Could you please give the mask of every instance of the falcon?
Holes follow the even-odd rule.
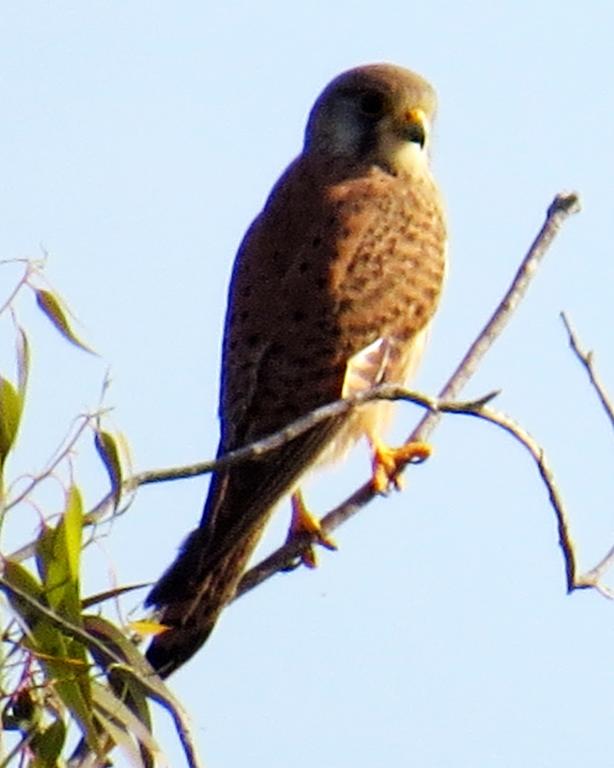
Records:
[[[273,433],[320,406],[383,382],[407,384],[420,358],[427,332],[438,304],[446,268],[446,232],[442,200],[429,168],[429,148],[436,101],[434,90],[421,76],[391,64],[376,64],[355,68],[336,77],[319,96],[309,115],[302,152],[275,184],[263,209],[248,230],[236,255],[229,291],[223,346],[220,405],[221,434],[218,457]],[[175,562],[166,571],[146,599],[165,629],[153,639],[146,656],[159,674],[165,677],[191,657],[207,639],[225,605],[231,600],[276,502],[291,493],[293,514],[291,532],[307,528],[329,547],[334,546],[307,511],[298,487],[304,473],[320,463],[339,458],[364,435],[371,446],[374,490],[382,493],[394,480],[397,468],[414,456],[425,457],[429,449],[417,443],[394,449],[384,444],[381,435],[389,417],[390,404],[379,400],[323,422],[271,452],[214,473],[200,524],[186,539]]]

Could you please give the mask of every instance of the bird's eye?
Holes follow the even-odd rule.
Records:
[[[362,113],[370,117],[377,117],[383,113],[385,103],[382,95],[376,92],[366,92],[361,98],[359,104]]]

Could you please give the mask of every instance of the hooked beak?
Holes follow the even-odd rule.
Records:
[[[426,142],[426,135],[428,120],[422,108],[416,107],[405,112],[403,116],[401,133],[404,140],[413,143],[417,143],[423,149]]]

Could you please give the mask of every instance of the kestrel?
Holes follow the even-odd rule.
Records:
[[[221,432],[218,456],[273,433],[319,406],[382,382],[407,383],[421,355],[427,330],[440,299],[446,264],[446,234],[442,202],[429,168],[429,143],[436,104],[434,89],[419,75],[387,63],[354,68],[333,79],[317,100],[308,118],[303,151],[276,183],[263,209],[246,233],[235,261],[229,292],[223,347],[220,406]],[[214,473],[199,527],[185,540],[179,555],[148,596],[147,603],[157,607],[160,623],[169,628],[154,638],[146,655],[155,669],[165,677],[191,657],[206,640],[226,603],[231,599],[275,504],[288,492],[293,493],[294,527],[310,526],[297,485],[305,472],[323,460],[339,457],[363,435],[372,445],[375,490],[384,490],[393,476],[400,455],[380,442],[390,405],[381,400],[320,424],[275,451]],[[401,461],[423,449],[409,445],[402,449]]]

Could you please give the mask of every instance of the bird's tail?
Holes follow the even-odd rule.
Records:
[[[212,565],[206,558],[207,549],[204,530],[200,527],[190,534],[182,547],[180,554],[155,586],[147,598],[146,604],[158,608],[158,622],[168,628],[155,637],[147,650],[146,657],[160,676],[166,677],[188,660],[204,644],[214,627],[225,605],[232,598],[249,559],[258,541],[259,533],[242,539],[240,543],[230,549]]]
[[[176,560],[163,575],[147,598],[146,604],[158,608],[158,621],[169,628],[154,638],[146,653],[149,661],[161,676],[166,677],[189,659],[206,641],[224,607],[233,597],[250,558],[255,549],[276,503],[283,494],[290,490],[304,471],[343,424],[343,417],[323,422],[267,456],[266,460],[247,461],[242,464],[240,473],[232,474],[224,471],[214,474],[200,526],[187,537]]]

